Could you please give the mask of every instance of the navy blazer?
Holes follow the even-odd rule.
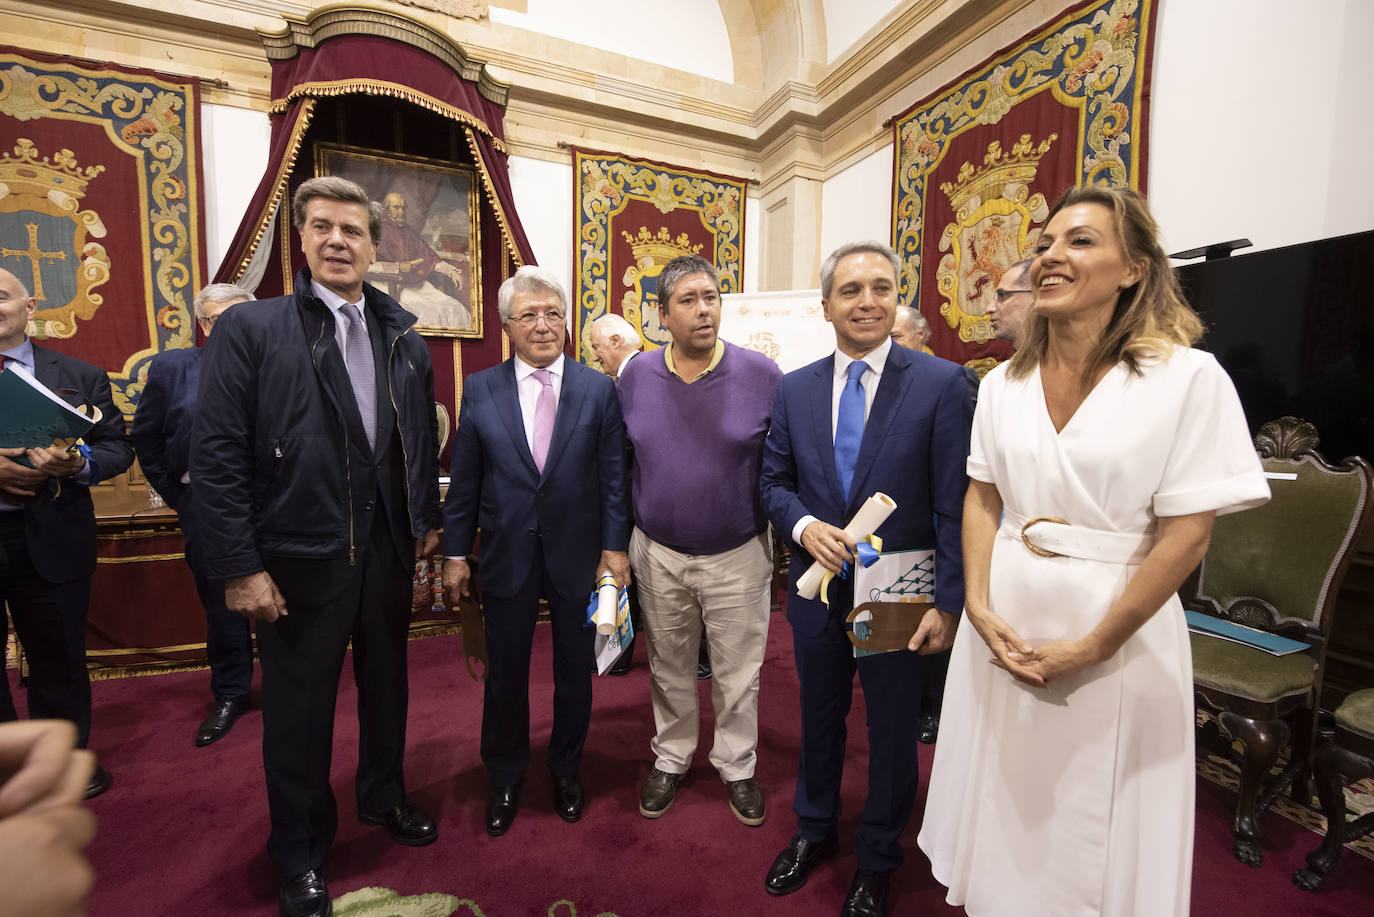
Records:
[[[50,479],[33,497],[25,501],[25,520],[30,556],[37,573],[48,583],[69,582],[92,574],[96,565],[97,529],[89,488],[70,479]],[[83,439],[91,449],[92,485],[120,474],[133,463],[133,449],[125,431],[123,417],[114,405],[107,372],[96,366],[33,344],[34,378],[74,406],[87,401],[101,410],[102,418]]]
[[[607,376],[565,357],[562,382],[550,447],[542,475],[537,471],[524,430],[512,359],[466,378],[452,454],[451,478],[444,507],[445,548],[447,556],[469,555],[479,526],[482,534],[480,586],[486,594],[511,598],[531,576],[540,575],[534,566],[539,539],[551,584],[564,599],[590,595],[601,550],[627,551],[630,527],[624,422],[613,382]]]
[[[153,358],[131,427],[131,437],[143,472],[148,481],[172,508],[179,511],[187,486],[181,482],[189,468],[202,351],[199,347],[167,351]]]
[[[842,528],[873,492],[885,492],[898,507],[878,531],[884,550],[936,549],[936,607],[954,614],[962,613],[964,597],[961,524],[972,415],[969,388],[962,366],[932,356],[892,346],[863,433],[849,500],[844,502],[834,465],[832,418],[834,355],[785,375],[779,386],[766,443],[760,484],[763,506],[778,533],[790,541],[794,525],[806,514]],[[796,581],[814,561],[799,544],[792,549],[787,620],[804,635],[817,636],[823,630],[829,611],[819,599],[805,600],[796,595]]]

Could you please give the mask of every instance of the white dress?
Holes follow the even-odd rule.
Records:
[[[965,616],[954,642],[925,814],[918,839],[952,904],[963,904],[970,915],[1106,915],[1162,917],[1188,914],[1194,814],[1193,700],[1190,645],[1180,602],[1174,596],[1110,660],[1041,690],[1024,685],[988,662],[992,653]],[[1053,516],[1086,528],[1153,535],[1156,517],[1241,510],[1264,503],[1269,494],[1232,382],[1211,355],[1181,348],[1135,375],[1120,363],[1105,376],[1058,434],[1049,418],[1038,370],[1021,380],[1009,380],[1005,364],[990,372],[981,385],[968,464],[970,478],[996,485],[1008,516]],[[1099,622],[1139,566],[1075,558],[1037,556],[1005,522],[993,542],[989,606],[1032,645],[1084,636]]]

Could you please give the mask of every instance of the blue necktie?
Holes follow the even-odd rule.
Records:
[[[834,438],[834,453],[835,467],[846,502],[848,502],[855,466],[861,443],[865,417],[865,394],[861,379],[868,366],[863,360],[854,360],[847,369],[848,377],[840,398]]]

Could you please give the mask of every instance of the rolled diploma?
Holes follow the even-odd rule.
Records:
[[[616,629],[617,595],[617,587],[613,577],[607,575],[598,580],[597,595],[597,606],[593,619],[595,627],[597,633],[604,636],[614,633]]]
[[[845,532],[857,540],[873,533],[896,508],[896,503],[886,494],[876,491],[860,508],[844,528]],[[813,563],[797,582],[797,591],[800,598],[811,599],[816,598],[826,571],[825,567],[818,561]]]

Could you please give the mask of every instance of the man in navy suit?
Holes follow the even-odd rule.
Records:
[[[209,522],[197,517],[189,473],[190,457],[195,447],[193,431],[202,348],[185,348],[165,352],[152,359],[131,428],[131,436],[142,470],[150,485],[178,515],[185,542],[185,558],[193,573],[207,621],[207,655],[210,666],[213,702],[209,713],[196,730],[195,745],[204,747],[224,736],[248,706],[252,675],[252,640],[249,620],[226,609],[223,580],[210,581],[196,528]],[[203,288],[193,300],[198,325],[208,341],[218,316],[232,305],[256,299],[252,293],[234,284],[216,283]]]
[[[121,414],[114,406],[108,377],[104,369],[34,344],[25,332],[38,304],[14,274],[0,268],[0,368],[19,367],[69,403],[94,405],[102,417],[84,438],[88,452],[72,452],[48,444],[0,449],[0,607],[6,604],[29,661],[28,706],[30,717],[66,719],[76,724],[78,747],[87,747],[91,726],[91,689],[86,661],[85,634],[92,575],[96,567],[97,527],[89,487],[127,470],[134,457]],[[0,723],[18,718],[6,678],[0,676]],[[112,780],[104,767],[97,767],[85,793],[87,799],[108,789]]]
[[[768,870],[766,890],[780,896],[800,889],[818,862],[834,852],[853,675],[857,669],[865,696],[870,754],[868,794],[853,841],[858,867],[841,914],[846,917],[884,914],[888,876],[902,863],[901,837],[917,795],[918,704],[927,656],[949,648],[964,601],[961,517],[972,410],[965,376],[958,365],[893,345],[890,335],[895,316],[899,262],[891,247],[873,241],[844,245],[827,258],[821,270],[822,306],[838,341],[835,354],[785,376],[778,391],[761,474],[761,498],[774,527],[794,542],[786,616],[792,626],[803,717],[802,744],[794,806],[798,819],[797,833]],[[796,580],[816,561],[835,573],[853,557],[857,543],[841,529],[874,491],[889,494],[898,507],[878,530],[885,551],[935,549],[935,605],[925,612],[906,650],[855,658],[844,622],[853,604],[851,579],[837,579],[829,585],[829,605],[797,595]]]
[[[588,598],[599,576],[609,571],[623,589],[629,582],[625,428],[614,385],[607,376],[564,357],[566,297],[559,282],[546,270],[526,265],[500,287],[497,306],[516,354],[509,360],[465,379],[444,513],[445,585],[454,599],[471,591],[471,569],[466,559],[481,528],[481,582],[489,663],[485,685],[481,751],[492,785],[486,808],[486,830],[492,837],[506,833],[517,813],[519,788],[530,761],[528,681],[531,649],[540,596],[549,603],[554,651],[554,719],[548,754],[556,811],[565,822],[577,822],[586,801],[578,770],[592,712],[593,630],[585,626]]]

